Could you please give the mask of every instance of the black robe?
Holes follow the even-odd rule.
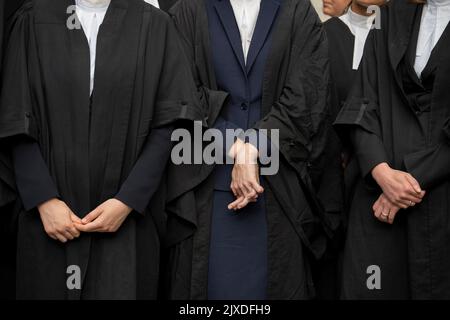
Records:
[[[202,118],[195,115],[192,78],[175,29],[169,17],[163,12],[140,0],[112,0],[98,36],[95,88],[91,98],[89,92],[89,48],[82,28],[69,29],[67,8],[75,3],[70,0],[28,0],[16,15],[5,60],[0,112],[0,138],[4,140],[15,136],[24,135],[38,142],[40,149],[61,197],[78,216],[82,217],[104,201],[115,196],[131,171],[153,129],[173,123],[177,119]],[[80,238],[63,245],[47,237],[37,210],[18,212],[17,298],[42,299],[78,299],[82,298],[149,299],[156,297],[159,274],[159,225],[156,211],[147,209],[144,214],[132,213],[115,234],[82,234]],[[82,284],[81,290],[68,290],[66,269],[73,265],[80,267]],[[11,173],[2,167],[1,176],[9,177]],[[154,198],[155,207],[162,200]]]
[[[448,87],[450,83],[450,27],[448,26],[434,50],[427,67],[422,74],[422,81],[411,81],[415,76],[413,68],[418,29],[421,17],[421,5],[410,4],[405,1],[392,1],[381,13],[381,29],[372,31],[366,43],[365,52],[355,86],[336,122],[337,127],[345,137],[353,139],[356,157],[361,173],[358,177],[349,215],[349,225],[343,261],[343,284],[342,297],[352,299],[450,299],[450,240],[449,223],[450,205],[450,91]],[[372,206],[382,192],[370,175],[372,168],[382,162],[388,162],[392,168],[408,172],[417,179],[421,186],[427,193],[422,203],[398,213],[393,225],[382,223],[373,216]],[[368,290],[367,281],[373,271],[367,270],[371,266],[378,266],[380,271],[381,289]]]
[[[327,98],[328,94],[328,49],[322,25],[309,1],[305,0],[283,0],[273,29],[272,48],[267,61],[263,85],[262,119],[256,124],[256,129],[280,129],[280,168],[278,174],[266,177],[267,184],[265,191],[268,228],[268,299],[306,299],[314,296],[314,286],[311,279],[310,259],[323,255],[326,244],[326,233],[330,231],[322,204],[317,197],[317,186],[320,182],[323,166],[323,153],[329,126]],[[169,168],[169,179],[168,202],[168,234],[166,240],[168,256],[166,287],[168,297],[172,299],[207,299],[207,290],[210,220],[214,183],[212,173],[215,167],[206,165],[188,165]],[[227,93],[218,91],[211,60],[207,14],[204,0],[181,0],[172,8],[171,13],[183,38],[187,54],[190,59],[203,105],[205,121],[210,127],[214,124],[221,109],[226,101]]]
[[[159,4],[161,10],[168,12],[173,5],[178,1],[176,0],[158,0]]]
[[[334,117],[336,117],[346,100],[351,88],[357,72],[353,68],[353,55],[355,40],[355,38],[346,24],[339,18],[334,17],[325,22],[324,26],[329,43],[329,51],[331,78],[333,83],[332,90],[332,100],[331,107]]]
[[[0,299],[11,299],[15,297],[15,243],[14,214],[14,201],[16,197],[13,191],[14,189],[10,167],[10,162],[7,155],[2,151],[6,147],[0,143],[0,172],[9,171],[7,177],[0,175],[0,216],[2,220],[0,227],[0,252],[2,252],[2,258],[0,262],[0,284],[2,289],[0,291]],[[9,24],[10,20],[16,11],[22,4],[24,0],[0,0],[0,61],[3,61],[3,51],[9,35]],[[0,71],[2,69],[0,63]]]
[[[4,45],[7,40],[8,36],[8,23],[16,11],[20,8],[24,1],[25,0],[1,0],[0,3],[0,46],[1,50],[0,55],[0,60],[3,60],[3,55]]]
[[[323,175],[327,180],[322,183],[329,185],[328,190],[334,191],[322,196],[328,197],[327,203],[334,203],[335,214],[330,216],[336,231],[324,257],[313,266],[313,276],[317,289],[317,298],[327,300],[338,299],[340,288],[340,266],[339,259],[342,251],[345,233],[346,218],[345,199],[349,198],[352,187],[344,188],[344,169],[347,153],[336,132],[331,130],[326,150],[327,166],[323,169],[328,172]],[[353,55],[355,38],[346,24],[340,18],[334,17],[323,23],[329,45],[330,75],[330,106],[331,120],[335,120],[352,87],[356,72],[353,68]],[[355,174],[353,168],[347,168],[345,176],[351,176]],[[339,153],[342,157],[335,157]]]

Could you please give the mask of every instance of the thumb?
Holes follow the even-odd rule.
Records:
[[[99,207],[98,207],[92,211],[82,219],[82,223],[85,224],[87,224],[93,221],[99,217],[103,210]]]

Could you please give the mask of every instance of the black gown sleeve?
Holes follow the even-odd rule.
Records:
[[[361,172],[363,177],[370,177],[372,170],[378,165],[385,162],[388,163],[388,160],[385,149],[382,142],[378,136],[359,127],[356,127],[351,133],[351,139],[355,154],[358,160]]]
[[[143,214],[145,210],[160,184],[164,173],[164,169],[168,161],[170,154],[172,145],[171,141],[172,127],[161,127],[152,131],[145,144],[142,152],[128,177],[123,184],[115,198],[121,201],[139,213]]]
[[[12,155],[17,187],[25,209],[28,211],[49,200],[54,198],[58,198],[59,194],[55,185],[51,177],[47,166],[42,155],[38,144],[34,141],[28,138],[20,138],[14,145],[12,149]]]
[[[33,135],[33,121],[27,114],[31,115],[30,92],[31,85],[22,85],[24,82],[28,84],[27,71],[27,57],[25,53],[28,46],[28,30],[30,26],[28,13],[30,6],[29,1],[17,14],[13,14],[22,4],[24,0],[16,1],[1,1],[3,10],[1,14],[4,19],[1,23],[3,40],[0,54],[3,63],[1,67],[0,126],[0,207],[8,204],[15,200],[18,196],[17,188],[14,175],[14,171],[8,138],[17,134],[28,134]]]
[[[179,1],[171,7],[170,13],[180,37],[180,41],[185,55],[190,63],[191,74],[195,84],[197,101],[199,101],[201,109],[203,113],[203,122],[204,126],[212,127],[217,119],[221,110],[228,98],[229,94],[216,88],[211,88],[204,85],[201,80],[200,73],[203,65],[206,61],[197,61],[197,57],[196,52],[197,44],[193,43],[197,29],[195,17],[197,13],[192,11],[190,1]]]
[[[377,46],[377,37],[379,30],[372,30],[369,34],[365,45],[363,58],[350,93],[334,124],[337,131],[340,134],[342,141],[350,141],[351,145],[347,146],[350,152],[355,154],[358,161],[362,177],[368,182],[376,187],[376,183],[371,174],[372,169],[379,164],[384,162],[391,164],[391,159],[386,150],[385,144],[383,140],[383,133],[380,115],[380,106],[378,94],[379,85],[378,80],[378,64],[376,48]]]
[[[255,129],[268,129],[268,137],[272,142],[272,148],[275,142],[270,135],[272,129],[279,129],[279,146],[276,146],[287,161],[299,172],[303,172],[308,167],[315,184],[318,180],[314,172],[322,172],[320,161],[323,157],[330,128],[331,130],[329,103],[329,78],[328,45],[324,29],[312,5],[308,4],[308,10],[299,12],[296,21],[299,25],[294,27],[292,51],[290,56],[295,57],[290,64],[286,79],[284,83],[284,87],[279,98],[272,106],[269,112],[255,125]]]

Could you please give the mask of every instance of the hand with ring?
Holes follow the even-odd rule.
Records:
[[[373,206],[374,215],[379,221],[390,224],[393,224],[395,218],[397,213],[399,212],[401,208],[392,202],[383,194],[381,194],[381,195],[378,199]]]

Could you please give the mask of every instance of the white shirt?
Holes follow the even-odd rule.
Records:
[[[248,53],[254,32],[256,26],[257,20],[259,13],[261,0],[230,0],[234,13],[235,18],[239,29],[241,39],[245,62],[247,61]]]
[[[360,15],[354,12],[349,8],[347,12],[343,15],[339,17],[348,27],[352,33],[355,37],[355,41],[353,53],[353,69],[356,70],[358,69],[362,59],[366,40],[376,17],[376,13],[369,16]]]
[[[421,78],[422,72],[426,66],[431,55],[432,51],[444,32],[450,20],[450,0],[428,0],[426,5],[424,5],[422,16],[421,23],[416,51],[416,56],[414,68],[419,78]]]
[[[77,15],[85,34],[89,45],[90,53],[90,93],[91,95],[94,87],[96,55],[97,38],[100,26],[103,22],[105,16],[111,0],[109,0],[95,4],[86,0],[76,0],[76,11]]]
[[[146,2],[156,7],[156,8],[160,8],[159,5],[159,4],[158,0],[145,0],[145,2]]]
[[[90,51],[90,95],[93,92],[95,75],[96,56],[97,40],[99,29],[102,24],[111,1],[111,0],[100,1],[97,3],[87,0],[76,0],[76,12],[87,39]],[[159,8],[158,0],[144,0],[158,8]]]

